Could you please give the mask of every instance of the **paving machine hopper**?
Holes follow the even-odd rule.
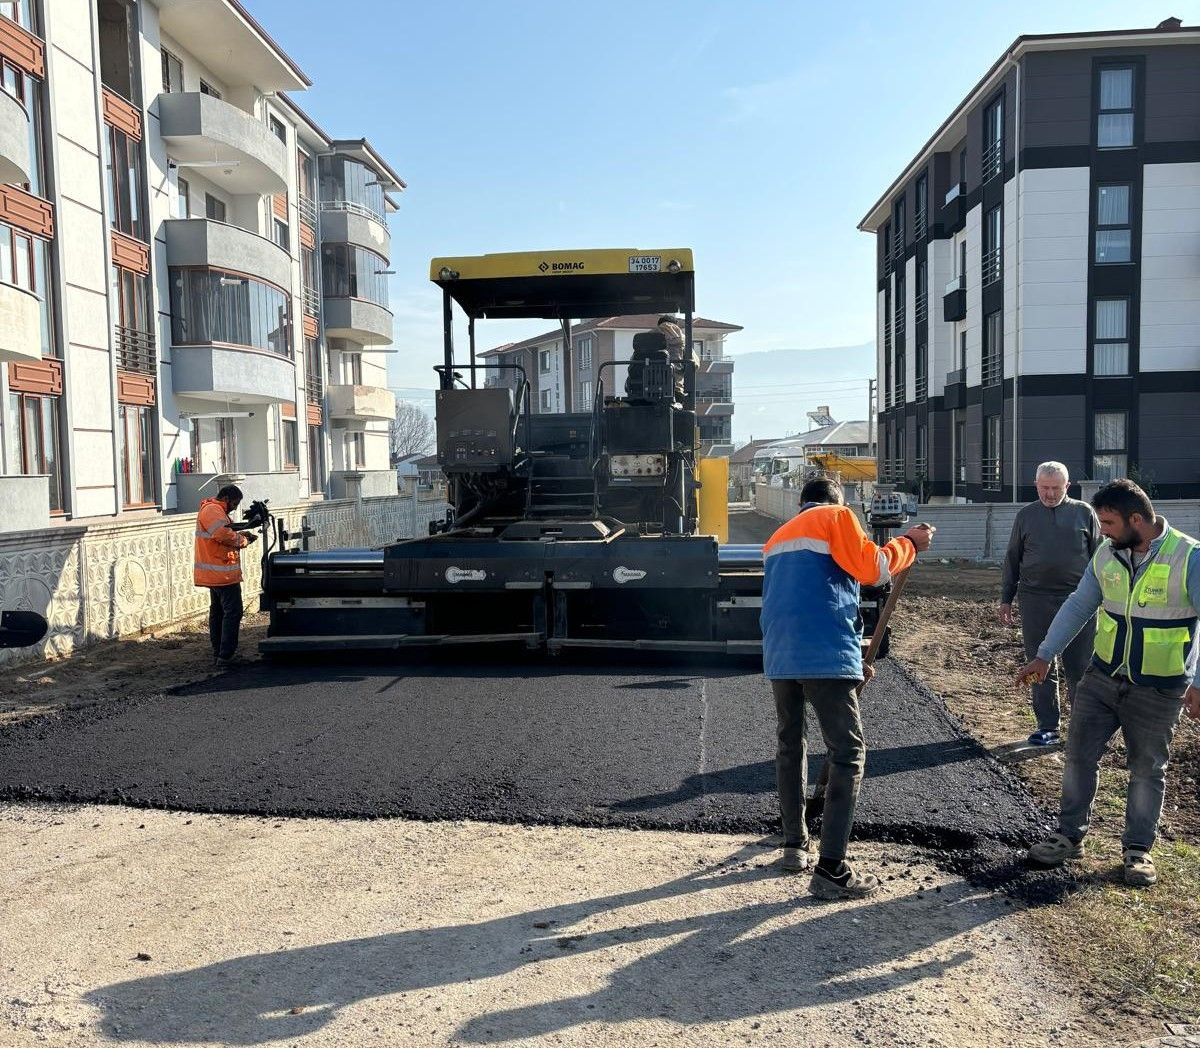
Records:
[[[536,252],[433,259],[430,276],[443,295],[444,353],[436,396],[437,457],[447,481],[449,511],[427,536],[397,541],[380,549],[316,551],[277,549],[264,562],[262,607],[271,614],[264,652],[492,643],[511,643],[556,653],[570,648],[609,648],[755,654],[761,652],[762,548],[720,543],[727,531],[727,487],[697,461],[696,366],[691,350],[695,282],[691,250],[671,248]],[[587,401],[579,404],[571,324],[600,317],[646,317],[628,358],[602,360]],[[486,318],[543,318],[559,323],[563,335],[551,364],[516,353],[504,363],[476,357],[475,323]],[[466,315],[469,351],[465,360],[454,355],[454,306]],[[679,317],[683,347],[655,325],[661,313]],[[533,411],[545,388],[561,399],[562,411]]]

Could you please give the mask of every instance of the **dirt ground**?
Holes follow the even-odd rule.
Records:
[[[111,808],[18,806],[0,810],[0,925],[6,929],[0,975],[0,1042],[9,1048],[212,1043],[235,1045],[548,1044],[626,1046],[737,1044],[997,1046],[1098,1043],[1113,1031],[1092,1021],[1073,992],[1060,987],[1028,945],[1024,912],[931,867],[917,851],[897,846],[864,846],[856,852],[886,877],[880,895],[867,901],[826,905],[807,897],[804,877],[779,875],[770,864],[777,852],[747,837],[451,823],[355,822],[204,816]]]

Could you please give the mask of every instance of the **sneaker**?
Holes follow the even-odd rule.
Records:
[[[1155,867],[1149,853],[1143,850],[1130,848],[1125,850],[1123,854],[1124,864],[1124,879],[1126,884],[1139,887],[1150,887],[1157,883],[1157,876]]]
[[[1058,833],[1047,839],[1032,846],[1028,852],[1028,859],[1040,865],[1050,867],[1061,865],[1068,860],[1083,858],[1083,848],[1082,841],[1076,842],[1062,834]]]
[[[777,868],[786,873],[795,873],[802,872],[809,867],[811,860],[808,850],[809,844],[806,842],[800,845],[785,845],[779,858],[776,862]]]
[[[228,657],[216,656],[214,659],[214,666],[219,669],[225,669],[234,667],[250,665],[251,660],[236,654]]]
[[[855,872],[848,864],[843,864],[843,875],[835,878],[819,868],[815,868],[810,884],[810,893],[819,898],[834,900],[864,898],[874,893],[879,888],[879,879],[872,874]]]
[[[1040,729],[1030,734],[1027,741],[1030,745],[1039,746],[1050,746],[1059,744],[1062,740],[1059,730],[1053,729]]]

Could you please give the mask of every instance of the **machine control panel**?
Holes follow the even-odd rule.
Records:
[[[614,478],[623,477],[644,477],[663,476],[666,472],[666,456],[659,454],[640,454],[610,455],[609,464],[610,476]]]
[[[512,392],[507,388],[439,390],[436,395],[436,415],[438,462],[446,473],[495,472],[510,467],[514,458]]]

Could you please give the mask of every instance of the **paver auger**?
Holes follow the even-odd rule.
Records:
[[[553,653],[572,648],[617,648],[754,654],[760,652],[761,547],[720,544],[727,533],[727,476],[724,460],[697,461],[696,365],[691,354],[694,289],[693,255],[688,249],[619,249],[500,254],[432,260],[431,278],[443,295],[444,353],[436,396],[437,455],[448,482],[449,513],[426,537],[397,541],[377,550],[290,551],[284,534],[264,564],[262,608],[271,614],[265,652],[514,642]],[[530,375],[523,363],[497,364],[476,359],[475,324],[482,318],[545,318],[560,322],[563,413],[532,412]],[[687,352],[671,354],[658,328],[634,336],[632,358],[601,362],[591,403],[572,405],[571,322],[590,318],[667,313],[680,316]],[[455,360],[453,330],[455,303],[468,317],[469,361]]]

